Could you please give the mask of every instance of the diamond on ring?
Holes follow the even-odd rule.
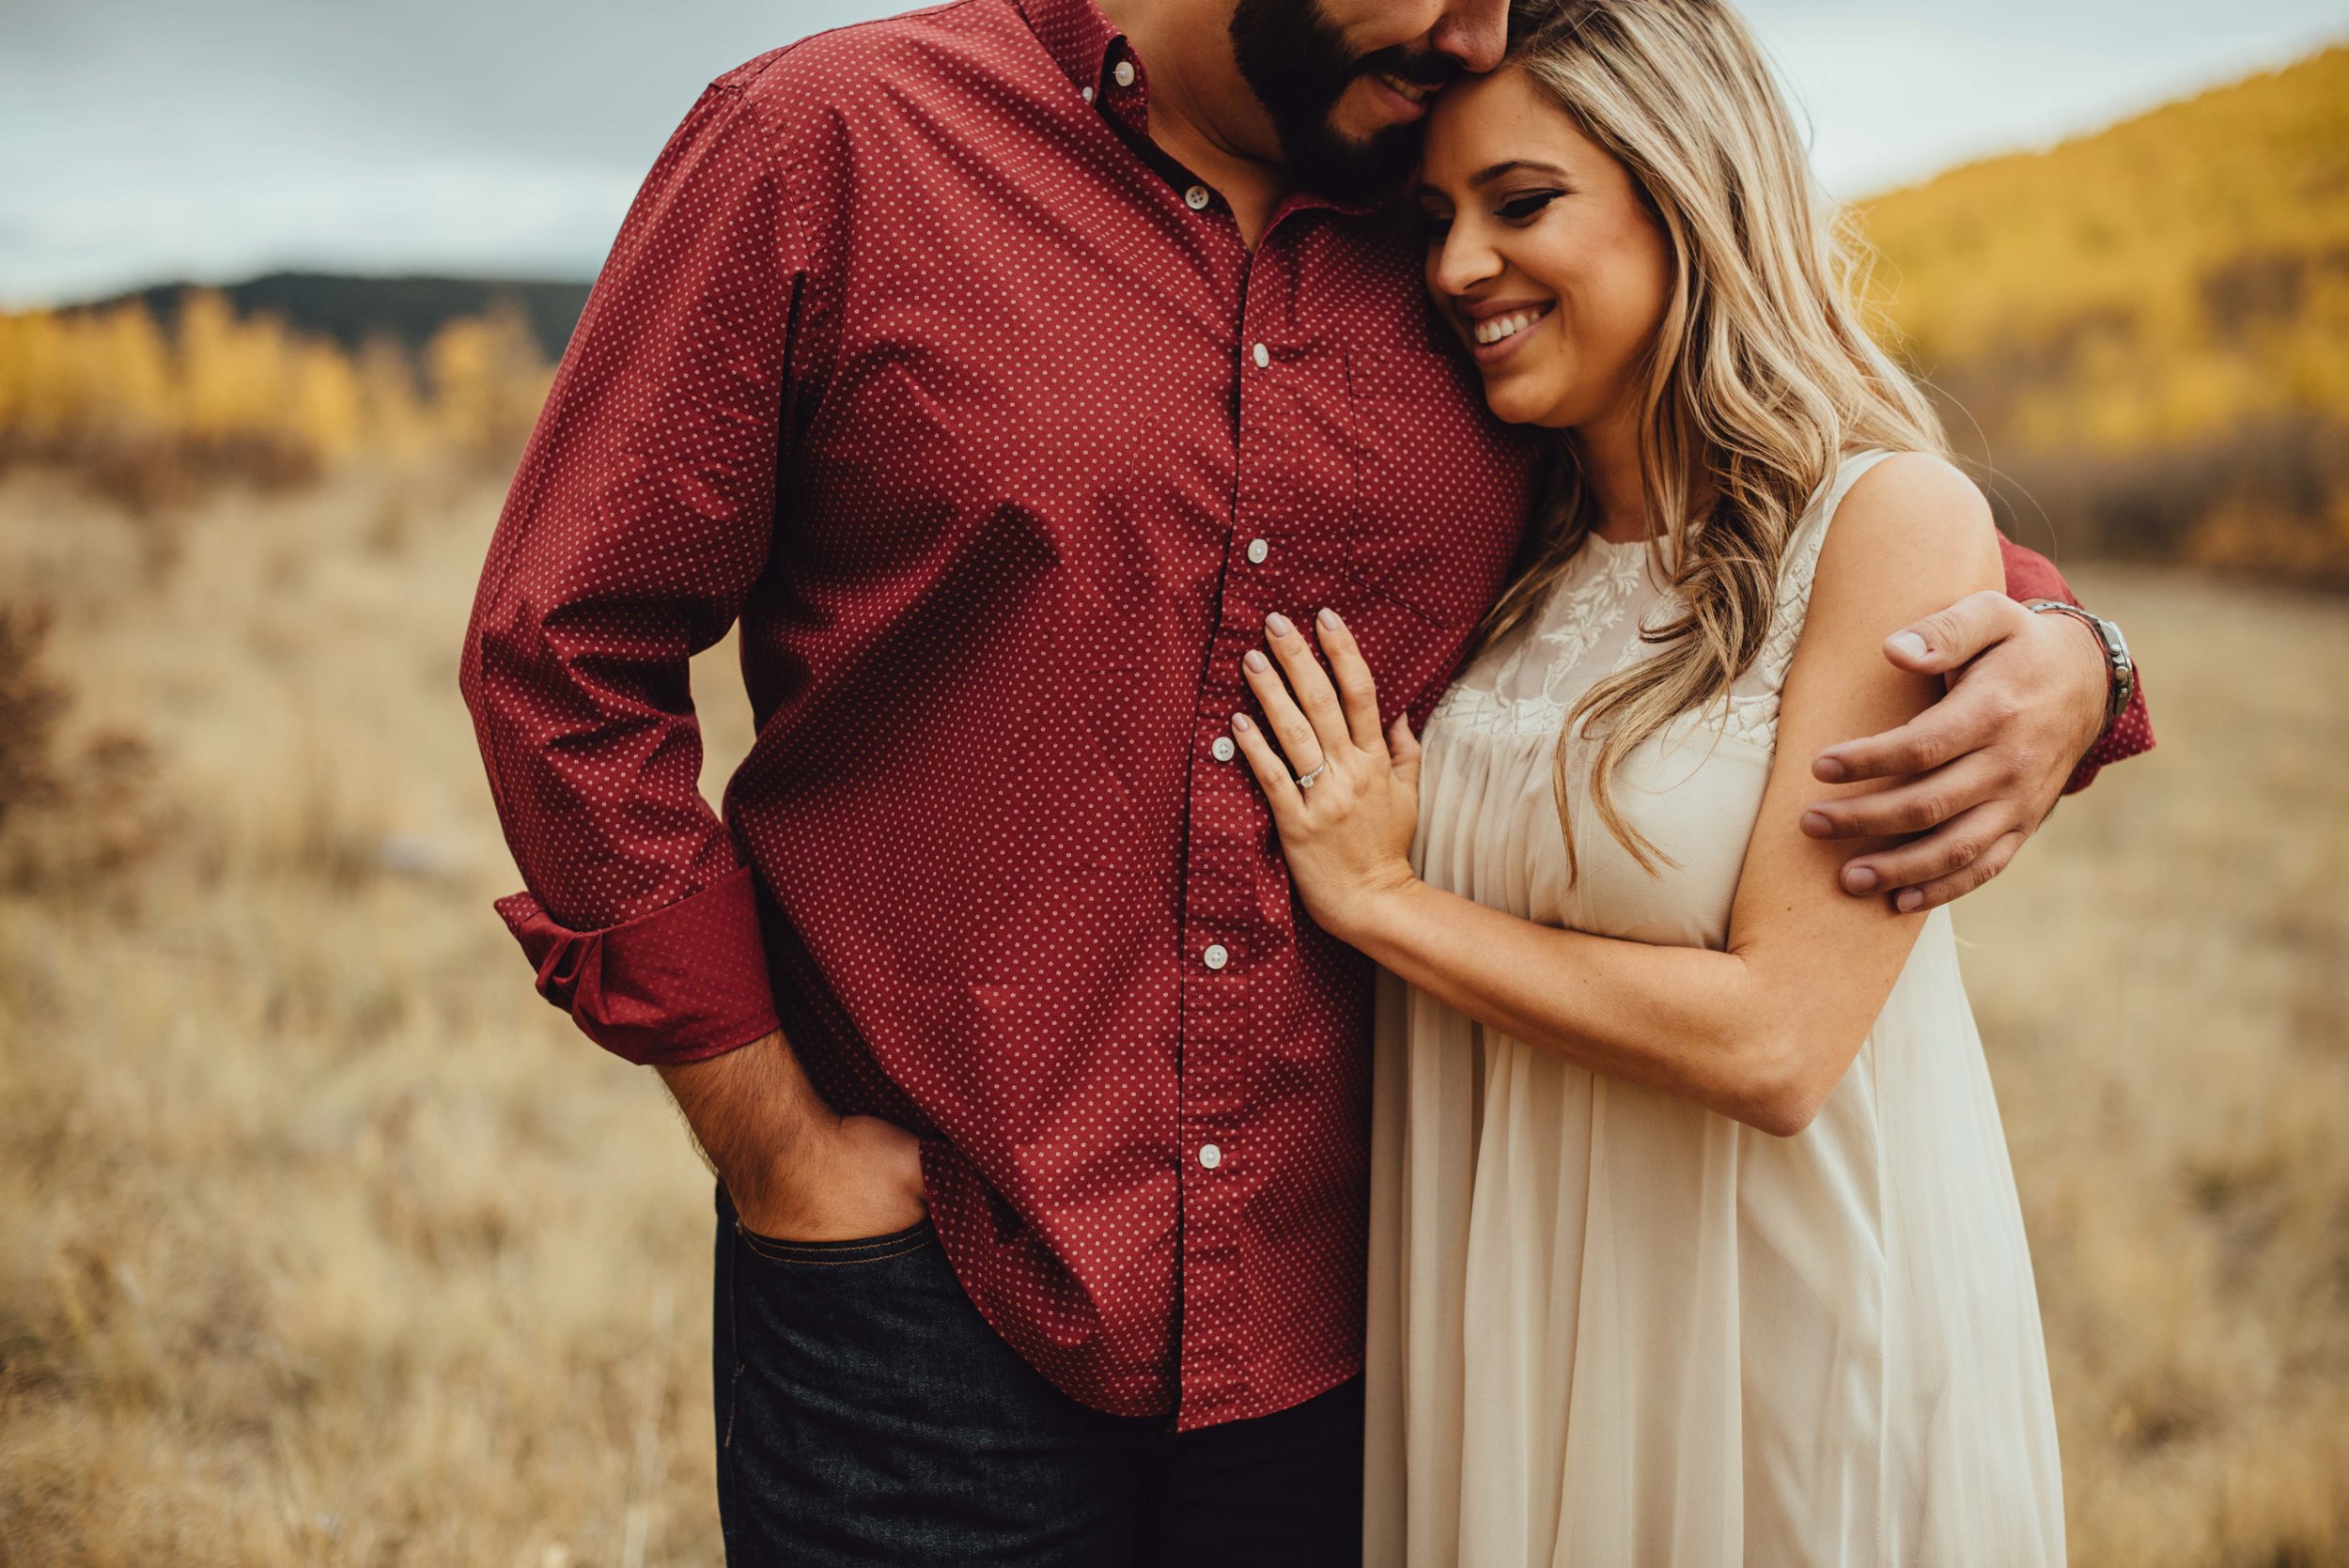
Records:
[[[1311,789],[1330,767],[1326,758],[1323,763],[1309,772],[1299,777],[1296,781],[1298,787],[1301,789]]]

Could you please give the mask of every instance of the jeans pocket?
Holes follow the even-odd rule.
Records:
[[[905,1256],[935,1244],[936,1236],[931,1221],[926,1218],[912,1226],[886,1235],[854,1239],[813,1241],[778,1239],[753,1231],[737,1218],[733,1223],[747,1251],[767,1262],[798,1265],[844,1267],[879,1263]]]

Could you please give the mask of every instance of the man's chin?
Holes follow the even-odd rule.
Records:
[[[1312,136],[1288,142],[1287,150],[1291,174],[1304,189],[1348,206],[1371,205],[1399,194],[1420,162],[1421,140],[1416,124],[1388,124],[1366,134],[1349,134],[1338,115],[1334,115]]]

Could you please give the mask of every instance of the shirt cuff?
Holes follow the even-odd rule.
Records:
[[[494,906],[537,969],[537,989],[552,1003],[568,1011],[583,1032],[609,1051],[638,1064],[673,1064],[723,1054],[779,1030],[766,962],[752,870],[743,866],[717,882],[651,914],[601,930],[577,932],[557,924],[527,891],[498,900]]]
[[[2151,727],[2140,668],[2138,673],[2138,684],[2130,704],[2079,762],[2065,787],[2065,794],[2077,793],[2088,787],[2103,767],[2138,755],[2154,749],[2156,741]]]
[[[2103,767],[2152,751],[2155,744],[2140,666],[2131,703],[2079,761],[2064,788],[2067,796],[2088,788]],[[2077,606],[2080,602],[2050,563],[2035,553],[2020,548],[2001,536],[2000,541],[2007,579],[2007,593],[2016,600],[2053,599]]]

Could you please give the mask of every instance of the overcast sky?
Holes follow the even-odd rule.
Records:
[[[740,60],[818,29],[903,8],[895,0],[0,0],[0,303],[31,304],[180,277],[225,282],[280,266],[592,276],[642,173],[702,83]],[[1747,9],[1815,127],[1817,164],[1831,190],[1857,196],[1987,152],[2045,144],[2201,87],[2284,62],[2323,42],[2349,39],[2349,0],[1747,0]]]

